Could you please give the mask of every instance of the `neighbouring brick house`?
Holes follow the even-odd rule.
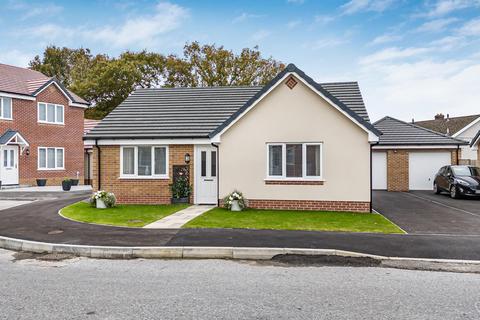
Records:
[[[421,190],[433,190],[433,180],[439,169],[445,165],[458,164],[461,154],[461,147],[466,146],[467,142],[390,117],[385,117],[373,124],[381,133],[379,143],[373,146],[372,159],[372,188],[379,190],[398,191]]]
[[[353,211],[365,212],[371,209],[371,145],[378,141],[379,131],[371,125],[357,82],[318,84],[292,64],[288,66],[265,86],[144,89],[138,89],[89,132],[85,135],[85,145],[93,148],[93,188],[115,192],[119,203],[169,203],[172,195],[169,186],[179,167],[187,170],[193,189],[192,203],[217,205],[224,196],[236,189],[244,193],[251,207],[262,208]]]
[[[0,179],[3,185],[35,185],[38,178],[47,179],[47,185],[59,185],[64,178],[78,178],[83,182],[84,155],[83,132],[84,110],[90,104],[67,89],[55,79],[33,70],[0,64]]]
[[[446,117],[440,113],[435,116],[433,120],[415,121],[416,125],[462,140],[469,143],[460,147],[461,151],[461,164],[475,164],[480,158],[478,158],[476,150],[472,150],[469,145],[472,142],[475,135],[480,129],[480,114],[454,117],[450,117],[447,113]]]

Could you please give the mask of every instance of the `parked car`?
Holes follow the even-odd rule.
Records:
[[[451,197],[455,199],[461,196],[480,196],[480,168],[472,166],[462,165],[449,165],[441,168],[436,175],[434,181],[434,190],[437,195],[443,191],[449,192]]]

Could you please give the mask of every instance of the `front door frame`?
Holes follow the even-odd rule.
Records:
[[[1,166],[0,176],[0,180],[2,180],[2,185],[18,185],[19,183],[19,165],[20,147],[17,145],[10,144],[12,145],[4,145],[0,148],[1,152],[0,160],[1,160],[0,166]],[[4,156],[4,150],[14,150],[14,162],[13,160],[14,166],[12,167],[7,167],[13,169],[17,172],[16,173],[15,181],[11,182],[12,181],[5,181],[5,177]]]
[[[219,180],[218,182],[219,173],[218,152],[218,148],[211,145],[194,145],[194,175],[193,179],[194,181],[194,204],[207,204],[203,202],[201,203],[198,200],[198,192],[200,185],[199,176],[200,178],[200,172],[199,168],[201,160],[200,151],[201,148],[209,148],[213,151],[216,151],[216,174],[215,181],[216,179],[215,192],[215,200],[208,204],[213,204],[218,205],[218,186]],[[207,172],[210,170],[207,161]],[[207,158],[208,160],[208,155]]]

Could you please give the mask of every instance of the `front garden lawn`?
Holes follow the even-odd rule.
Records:
[[[64,216],[70,219],[82,222],[117,226],[136,227],[142,227],[146,225],[185,208],[189,206],[188,204],[168,205],[118,205],[114,208],[98,209],[91,207],[89,203],[83,202],[78,202],[62,209],[60,213]]]
[[[404,233],[400,228],[379,214],[368,213],[333,212],[315,211],[266,210],[248,209],[241,212],[232,212],[223,208],[214,208],[184,225],[183,228],[233,228],[256,229],[299,230],[335,231],[356,232],[387,233]]]

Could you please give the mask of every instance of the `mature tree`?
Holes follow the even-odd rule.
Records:
[[[31,69],[41,72],[46,75],[51,77],[55,77],[68,87],[73,84],[75,80],[80,80],[84,77],[90,66],[93,57],[89,49],[80,48],[78,49],[71,49],[64,47],[62,48],[54,46],[48,46],[43,53],[43,58],[37,55],[30,61],[29,65]]]
[[[106,55],[92,55],[89,49],[77,49],[61,48],[53,46],[47,47],[42,58],[36,56],[30,63],[30,67],[49,76],[54,76],[64,83],[73,92],[92,102],[93,107],[86,111],[86,117],[91,118],[101,119],[127,98],[130,93],[137,87],[187,87],[210,86],[245,85],[262,85],[272,79],[278,72],[284,68],[283,64],[271,58],[264,59],[256,46],[252,49],[246,48],[237,54],[220,46],[210,45],[201,45],[197,42],[184,45],[183,56],[170,55],[166,57],[160,54],[145,51],[137,52],[125,52],[117,58],[111,58]]]
[[[201,86],[255,85],[263,85],[273,78],[276,74],[284,68],[283,64],[271,58],[266,59],[262,57],[257,46],[252,49],[246,48],[237,54],[230,50],[226,50],[223,46],[207,45],[200,46],[199,42],[193,42],[184,46],[183,57],[168,56],[165,75],[165,86],[188,86],[192,87]]]

